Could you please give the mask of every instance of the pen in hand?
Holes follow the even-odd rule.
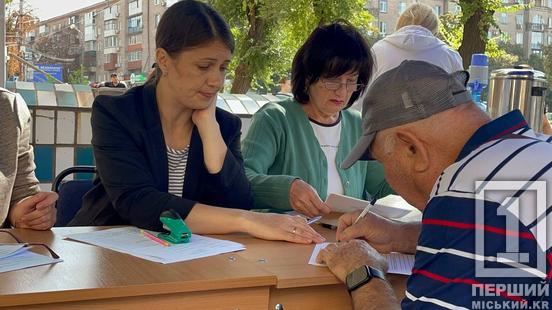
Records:
[[[353,225],[355,224],[367,214],[370,208],[374,206],[377,200],[376,198],[373,198],[369,203],[359,215],[355,221],[354,221]]]

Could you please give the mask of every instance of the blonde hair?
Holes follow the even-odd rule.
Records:
[[[409,25],[418,25],[423,27],[431,31],[435,36],[439,31],[439,19],[431,7],[425,4],[419,3],[415,3],[406,8],[405,10],[399,17],[396,26],[396,30]]]

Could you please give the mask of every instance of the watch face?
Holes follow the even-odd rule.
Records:
[[[357,287],[360,284],[364,282],[368,276],[368,274],[366,266],[361,266],[349,274],[346,279],[346,283],[349,289],[353,289]]]

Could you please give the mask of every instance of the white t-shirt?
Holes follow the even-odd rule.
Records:
[[[321,148],[325,155],[327,160],[327,177],[328,183],[327,194],[331,193],[344,194],[344,189],[337,169],[336,160],[336,156],[340,140],[341,126],[341,115],[339,119],[336,123],[328,125],[319,123],[311,119],[310,123]]]

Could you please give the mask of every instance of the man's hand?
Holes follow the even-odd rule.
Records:
[[[352,240],[350,241],[329,245],[322,250],[321,250],[317,258],[317,262],[326,264],[333,273],[344,283],[347,275],[354,270],[363,265],[367,265],[386,272],[389,267],[385,258],[366,242],[361,240]]]
[[[542,117],[543,133],[547,135],[552,135],[552,127],[549,121],[548,120],[546,115],[544,114]]]
[[[371,212],[368,212],[364,218],[352,225],[361,212],[359,211],[345,214],[339,218],[336,239],[340,241],[346,241],[358,238],[364,239],[372,246],[381,253],[397,252],[408,253],[415,253],[418,239],[421,231],[421,222],[400,222],[388,219]]]
[[[26,197],[11,207],[9,213],[9,219],[12,225],[17,228],[26,228],[38,230],[46,230],[51,228],[55,224],[56,218],[56,212],[55,203],[59,196],[53,192],[40,192],[32,196]]]
[[[322,214],[326,214],[330,213],[330,209],[320,198],[317,192],[312,186],[305,182],[299,179],[297,179],[292,182],[290,189],[289,196],[291,205],[294,210],[303,214],[309,217],[313,217]]]
[[[358,211],[356,212],[346,213],[339,218],[338,223],[338,227],[336,235],[336,239],[342,241],[346,241],[359,238],[365,239],[371,245],[379,251],[383,253],[388,253],[394,250],[392,244],[393,238],[393,234],[396,233],[397,223],[380,216],[369,211],[364,218],[360,219],[356,224],[352,225],[362,211]]]

